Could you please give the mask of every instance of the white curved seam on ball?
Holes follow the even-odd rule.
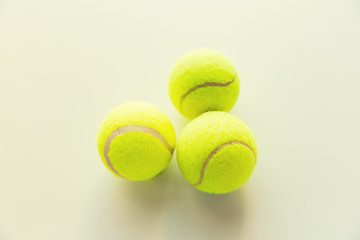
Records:
[[[108,138],[107,138],[104,149],[104,156],[108,165],[114,173],[123,178],[125,178],[125,177],[118,173],[115,169],[109,158],[108,154],[110,149],[110,145],[113,139],[121,135],[125,134],[129,132],[138,132],[147,133],[151,135],[160,141],[168,151],[173,152],[173,150],[169,145],[165,139],[159,132],[154,129],[148,127],[137,125],[129,125],[122,127],[118,128],[112,132]]]
[[[182,96],[180,100],[180,109],[182,113],[183,111],[182,106],[185,99],[189,94],[195,91],[200,88],[209,87],[225,87],[229,85],[235,81],[237,76],[237,74],[235,74],[235,75],[231,81],[224,83],[209,82],[201,85],[196,86],[192,88],[183,95]]]
[[[232,141],[227,143],[226,143],[222,145],[217,148],[212,152],[204,163],[202,168],[200,178],[198,182],[194,184],[196,186],[201,184],[204,178],[205,171],[207,166],[209,162],[213,157],[214,155],[227,146],[233,145],[235,144],[239,144],[243,145],[249,149],[253,154],[254,155],[254,159],[256,159],[255,153],[254,152],[250,146],[245,143],[238,141]]]

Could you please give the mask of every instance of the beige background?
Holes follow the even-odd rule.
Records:
[[[173,1],[157,0],[148,1],[82,0],[0,0],[0,239],[109,239],[184,239],[309,240],[330,239],[360,240],[360,159],[359,155],[360,87],[360,1],[307,0],[301,1],[276,0],[270,1]],[[240,117],[252,128],[258,142],[259,154],[258,164],[252,178],[242,189],[227,195],[214,196],[199,192],[184,180],[177,167],[175,157],[164,175],[146,183],[132,183],[115,178],[102,164],[98,156],[95,141],[98,126],[106,113],[119,104],[133,99],[153,103],[166,112],[172,121],[178,136],[187,122],[173,107],[167,94],[167,75],[173,63],[182,53],[200,47],[212,48],[223,52],[233,61],[238,70],[241,81],[241,93],[232,113]]]

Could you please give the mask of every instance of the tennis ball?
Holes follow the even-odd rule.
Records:
[[[187,118],[192,119],[207,111],[230,111],[238,98],[240,85],[239,78],[235,68],[229,59],[222,54],[216,51],[208,49],[197,49],[189,52],[180,57],[174,65],[170,73],[168,84],[168,91],[171,99],[174,105],[178,110],[182,114]]]
[[[174,129],[168,117],[159,109],[149,104],[138,102],[131,102],[119,106],[109,112],[101,124],[97,138],[97,146],[101,159],[107,168],[117,176],[130,180],[137,181],[141,181],[151,179],[165,169],[170,163],[176,143],[176,138]]]
[[[179,139],[177,147],[177,157],[178,165],[184,177],[199,190],[209,193],[220,194],[231,192],[241,187],[250,177],[256,164],[257,154],[257,149],[254,137],[247,125],[238,118],[226,112],[218,112],[214,111],[205,113],[192,121],[185,127]]]

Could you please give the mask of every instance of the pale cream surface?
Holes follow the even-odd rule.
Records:
[[[38,0],[0,0],[0,240],[37,239],[111,240],[124,239],[182,239],[213,240],[218,239],[275,240],[356,240],[360,239],[360,159],[359,154],[360,90],[360,4],[358,0],[314,0],[196,1],[136,1],[64,0],[60,1]],[[141,183],[130,182],[117,178],[104,167],[96,147],[96,134],[102,119],[112,108],[127,101],[145,101],[156,105],[170,117],[178,137],[183,127],[188,121],[173,107],[167,92],[167,77],[172,65],[179,56],[189,50],[206,47],[216,49],[229,57],[237,68],[241,84],[239,99],[231,113],[237,115],[249,125],[255,135],[258,146],[257,166],[250,180],[239,190],[227,195],[208,195],[198,191],[182,177],[174,158],[168,170],[161,176],[149,182]]]

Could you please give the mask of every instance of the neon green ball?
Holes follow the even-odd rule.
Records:
[[[251,176],[256,164],[257,154],[257,146],[253,134],[246,124],[236,117],[228,113],[222,112],[207,112],[195,119],[186,126],[180,136],[177,147],[177,157],[178,165],[184,177],[196,188],[204,192],[217,194],[221,194],[231,192],[241,187]]]
[[[174,65],[170,73],[168,84],[168,91],[171,99],[174,105],[178,110],[182,114],[188,119],[192,119],[207,111],[230,111],[235,104],[239,94],[240,84],[238,75],[235,68],[229,59],[222,54],[216,51],[208,49],[197,49],[189,52],[180,57]]]
[[[176,138],[174,129],[168,117],[159,109],[149,104],[137,102],[131,102],[119,106],[112,110],[105,118],[102,123],[98,132],[97,141],[98,151],[103,162],[108,169],[117,176],[130,180],[137,181],[141,181],[151,179],[162,171],[167,168],[172,158],[172,154],[176,144]]]

